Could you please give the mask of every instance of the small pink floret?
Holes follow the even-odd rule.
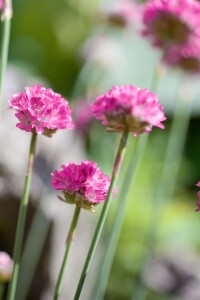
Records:
[[[2,0],[0,0],[0,11],[3,10],[4,5],[4,1]]]
[[[117,0],[116,2],[111,5],[111,9],[108,10],[106,14],[109,20],[117,25],[133,25],[137,28],[141,23],[141,15],[142,17],[141,10],[141,5],[139,5],[136,1],[124,0]]]
[[[56,93],[50,88],[47,89],[39,85],[33,85],[35,86],[25,88],[25,91],[14,95],[10,101],[10,107],[17,111],[16,116],[20,122],[17,125],[17,127],[24,130],[28,132],[35,130],[39,134],[43,134],[45,130],[69,129],[73,129],[74,127],[71,116],[71,110],[66,99],[63,98],[60,94]]]
[[[144,26],[143,35],[149,37],[152,41],[153,45],[166,48],[171,45],[182,44],[188,43],[192,37],[199,36],[200,32],[200,20],[199,16],[200,12],[200,3],[195,0],[149,0],[143,7],[143,22]]]
[[[197,201],[197,206],[196,211],[200,211],[200,190],[197,194],[197,195],[199,199],[198,203]],[[200,180],[196,185],[196,186],[200,187]]]
[[[85,100],[81,100],[83,99],[77,101],[74,108],[74,112],[75,128],[77,132],[84,135],[87,134],[91,126],[94,121],[94,118],[93,113],[92,113],[90,104]]]
[[[5,282],[9,281],[12,275],[13,267],[13,262],[9,255],[6,252],[0,251],[0,282]]]
[[[106,93],[98,97],[92,106],[92,110],[97,119],[102,121],[102,124],[108,126],[108,131],[112,131],[121,132],[128,128],[136,136],[141,133],[146,133],[151,132],[153,125],[162,129],[165,127],[162,123],[166,118],[163,111],[163,106],[160,105],[157,96],[146,89],[141,89],[136,87],[132,85],[125,85],[121,86],[115,86],[110,90]]]
[[[61,166],[61,171],[55,171],[50,175],[52,175],[51,186],[56,190],[62,190],[67,201],[65,202],[74,203],[83,207],[97,204],[105,201],[108,191],[110,184],[110,179],[98,168],[96,163],[89,161],[83,161],[79,164],[70,163]]]

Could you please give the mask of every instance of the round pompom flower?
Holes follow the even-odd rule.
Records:
[[[191,36],[199,36],[200,32],[200,2],[193,0],[150,0],[144,5],[143,10],[143,22],[144,26],[143,35],[149,36],[152,41],[154,45],[162,47],[167,47],[171,44],[183,44],[188,42]]]
[[[165,127],[161,122],[165,120],[166,118],[163,111],[163,107],[159,104],[157,96],[146,89],[141,89],[136,87],[132,85],[124,85],[119,87],[117,86],[114,87],[105,94],[98,97],[92,106],[92,110],[98,120],[101,120],[103,125],[108,125],[107,130],[111,132],[122,132],[127,129],[131,132],[136,136],[141,133],[147,133],[151,131],[153,126],[155,126],[163,129]]]
[[[50,88],[47,89],[39,85],[35,85],[31,87],[26,87],[24,91],[14,95],[10,101],[10,107],[15,109],[17,112],[15,115],[20,122],[15,126],[28,132],[34,131],[40,134],[44,134],[50,136],[58,129],[73,129],[74,127],[71,116],[71,110],[66,99],[63,98],[60,94],[56,93]]]
[[[197,206],[196,211],[200,211],[200,190],[197,194],[197,195],[199,199],[198,203],[197,201]],[[196,186],[200,187],[200,180],[196,185]]]
[[[101,202],[104,202],[106,198],[110,184],[110,179],[98,168],[96,163],[89,161],[83,161],[79,164],[70,163],[61,166],[61,170],[59,171],[55,170],[52,174],[51,186],[56,190],[62,190],[64,197],[57,196],[62,200],[70,204],[74,204],[88,210],[94,211],[94,206]]]
[[[0,282],[7,282],[11,279],[13,268],[13,261],[10,257],[6,252],[0,251]]]

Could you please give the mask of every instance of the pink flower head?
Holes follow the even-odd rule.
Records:
[[[35,131],[39,134],[44,134],[50,136],[58,129],[73,129],[74,127],[71,116],[71,110],[66,99],[62,98],[60,94],[56,93],[50,88],[47,89],[39,85],[35,85],[31,87],[26,87],[25,90],[20,93],[14,95],[10,101],[10,107],[17,110],[16,116],[20,122],[15,126],[28,132]]]
[[[197,201],[197,206],[196,211],[200,211],[200,190],[197,194],[197,195],[199,199],[198,203]],[[196,185],[196,186],[200,187],[200,180]]]
[[[75,204],[85,209],[93,211],[93,207],[97,204],[105,201],[108,191],[110,184],[110,179],[98,168],[96,163],[89,161],[83,161],[79,164],[70,163],[61,166],[62,170],[60,171],[55,171],[51,174],[52,176],[51,185],[55,190],[59,190],[63,191],[64,198],[59,196],[60,199],[66,202],[71,204]]]
[[[13,267],[13,262],[9,255],[6,252],[0,251],[0,282],[6,282],[10,280],[12,275]]]
[[[166,118],[163,111],[163,107],[159,104],[157,96],[146,89],[141,89],[136,87],[132,85],[124,85],[119,87],[117,86],[114,87],[105,94],[98,97],[92,106],[92,110],[98,120],[101,120],[103,125],[107,125],[108,126],[107,130],[111,132],[121,132],[128,128],[132,133],[136,136],[141,133],[152,131],[152,125],[163,129],[165,127],[161,122],[165,120]]]
[[[192,36],[200,36],[200,2],[193,0],[150,0],[144,5],[143,16],[143,22],[144,26],[143,35],[145,36],[149,36],[152,41],[154,45],[166,48],[170,45],[187,43]]]
[[[171,46],[166,52],[164,56],[164,62],[168,65],[173,67],[177,67],[188,73],[200,73],[200,38],[198,39],[199,40],[195,39],[193,41],[182,46],[178,45]]]

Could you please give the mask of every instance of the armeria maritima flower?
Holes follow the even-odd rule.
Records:
[[[200,211],[200,190],[197,194],[197,195],[199,199],[198,203],[197,201],[197,206],[196,211]],[[200,187],[200,180],[196,185],[196,186]]]
[[[152,41],[154,45],[159,46],[166,48],[170,45],[180,44],[184,44],[189,41],[191,37],[200,36],[200,3],[195,0],[150,0],[144,5],[143,16],[143,22],[144,26],[143,35],[149,36]]]
[[[13,261],[10,257],[6,252],[0,251],[0,282],[7,282],[11,279],[13,268]]]
[[[108,125],[107,130],[111,132],[121,132],[127,129],[131,132],[136,136],[141,133],[147,133],[151,131],[153,126],[155,126],[163,129],[165,127],[161,122],[165,120],[166,118],[163,111],[163,107],[159,104],[157,96],[146,89],[141,89],[136,87],[132,85],[124,85],[122,86],[116,86],[114,87],[106,93],[98,97],[92,106],[92,110],[98,120],[101,120],[103,125]]]
[[[97,204],[105,201],[108,191],[110,184],[110,179],[98,168],[96,163],[89,161],[83,161],[79,164],[70,163],[61,166],[62,170],[60,171],[55,171],[51,174],[52,176],[51,185],[55,190],[59,190],[63,191],[63,196],[58,198],[70,204],[75,204],[83,208],[93,211],[93,207]]]
[[[17,110],[16,116],[20,122],[15,126],[28,132],[35,131],[39,134],[44,134],[50,136],[58,129],[73,129],[74,127],[71,116],[71,110],[66,99],[63,98],[60,94],[56,93],[50,88],[47,89],[39,85],[33,85],[35,86],[25,88],[25,91],[14,95],[10,101],[10,107]]]

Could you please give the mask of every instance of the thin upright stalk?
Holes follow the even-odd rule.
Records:
[[[128,198],[128,193],[131,183],[133,183],[137,173],[145,148],[148,139],[148,135],[144,135],[139,138],[138,144],[136,146],[136,152],[134,148],[133,154],[124,178],[122,188],[119,197],[120,201],[118,201],[118,205],[116,214],[113,221],[111,230],[108,234],[108,240],[106,244],[106,250],[103,256],[103,260],[101,262],[100,273],[98,277],[98,283],[96,287],[96,295],[93,299],[98,300],[104,299],[104,296],[109,278],[110,273],[114,257],[118,243],[123,223],[125,214],[127,208],[128,202],[129,196]]]
[[[122,188],[120,194],[119,199],[123,199],[123,201],[118,201],[118,204],[114,218],[111,230],[108,234],[108,239],[105,247],[105,251],[101,263],[99,274],[97,281],[95,292],[96,296],[95,295],[95,300],[100,300],[104,299],[104,296],[108,282],[111,269],[118,243],[122,228],[128,202],[128,194],[131,183],[133,186],[140,163],[146,147],[149,135],[144,135],[139,138],[140,139],[136,146],[136,151],[135,148],[130,162],[123,181]],[[161,76],[161,67],[159,63],[155,68],[153,74],[151,85],[151,91],[156,92],[158,88],[159,84],[159,80]]]
[[[29,152],[26,177],[25,178],[25,182],[22,200],[21,200],[18,218],[16,234],[14,248],[14,256],[13,254],[14,265],[12,277],[11,282],[9,286],[8,296],[7,300],[14,300],[16,292],[18,277],[20,265],[21,255],[21,251],[24,233],[27,209],[29,197],[32,169],[35,153],[37,134],[36,132],[33,132],[32,135]]]
[[[61,267],[56,285],[55,289],[54,294],[53,300],[57,300],[59,297],[61,289],[63,284],[64,274],[66,268],[67,262],[69,255],[70,250],[73,240],[77,224],[81,208],[78,206],[76,206],[70,228],[68,234],[66,244],[66,248]]]
[[[78,285],[74,298],[74,300],[78,300],[80,296],[86,277],[90,267],[91,263],[93,257],[102,231],[111,201],[114,188],[115,188],[116,183],[120,170],[121,165],[123,160],[127,142],[129,131],[125,130],[122,134],[115,161],[114,163],[110,185],[106,200],[105,202],[97,225],[88,253],[82,272]]]
[[[12,11],[12,0],[4,0],[4,6],[2,14],[2,20],[3,24],[2,31],[1,52],[0,61],[0,104],[2,100],[2,94],[3,82],[7,65],[8,55],[9,48],[10,34],[11,25]]]

